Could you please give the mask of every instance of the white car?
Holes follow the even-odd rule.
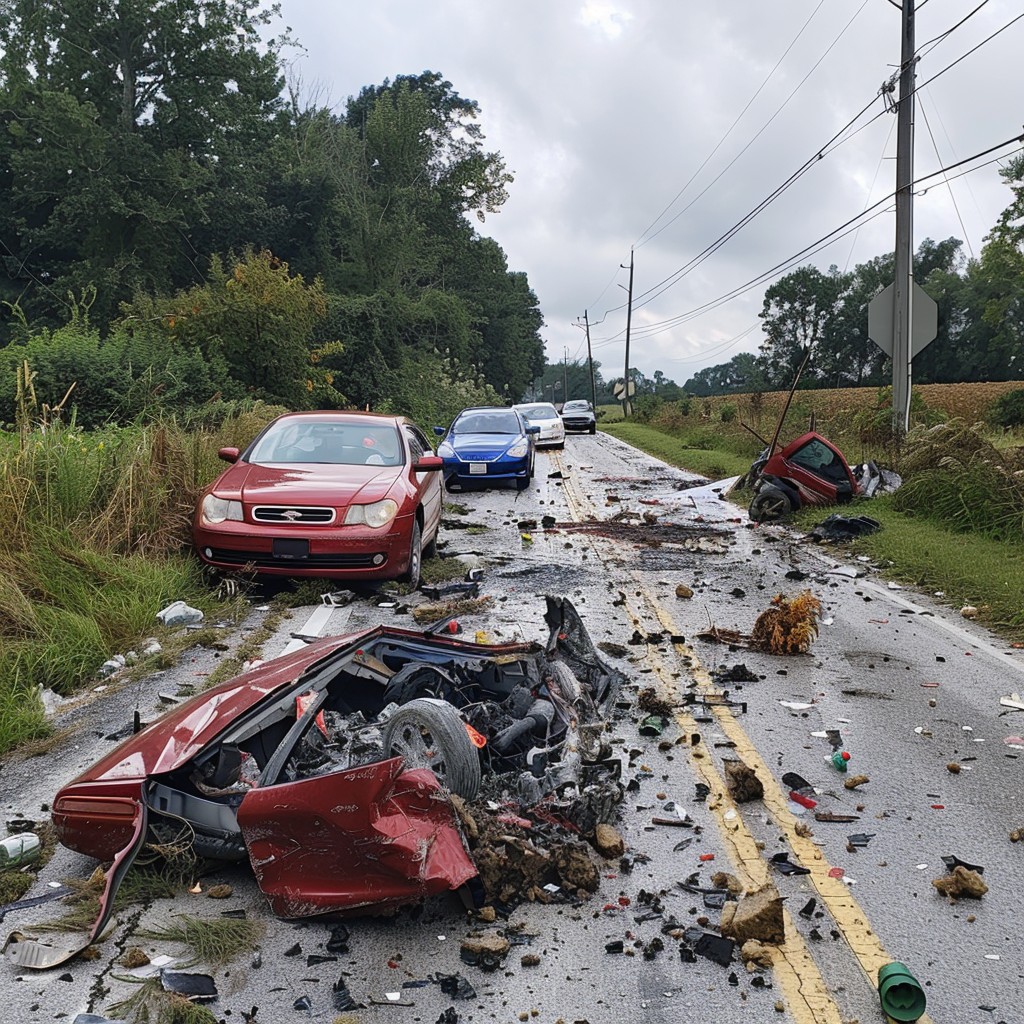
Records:
[[[529,424],[540,427],[540,431],[535,437],[535,443],[537,447],[549,446],[563,449],[565,441],[565,427],[559,414],[552,404],[543,402],[518,404],[512,407],[519,412]]]

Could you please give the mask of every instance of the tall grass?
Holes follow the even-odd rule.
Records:
[[[47,727],[38,691],[45,686],[67,695],[94,679],[99,666],[113,654],[127,651],[156,629],[156,612],[172,600],[183,598],[211,613],[218,603],[203,585],[201,568],[190,552],[189,525],[198,491],[223,467],[216,454],[221,446],[243,446],[280,410],[259,406],[232,414],[200,430],[174,421],[85,433],[73,425],[51,424],[44,430],[0,434],[0,514],[6,527],[0,535],[0,753],[45,734]]]

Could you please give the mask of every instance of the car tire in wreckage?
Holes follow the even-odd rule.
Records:
[[[426,767],[432,770],[442,785],[453,793],[467,800],[476,799],[481,785],[480,757],[470,738],[461,715],[453,705],[435,698],[417,698],[402,706],[386,721],[382,737],[386,756],[403,756],[411,768]]]
[[[749,515],[752,520],[759,522],[774,521],[792,512],[792,503],[790,497],[781,489],[770,485],[761,488],[750,503]]]

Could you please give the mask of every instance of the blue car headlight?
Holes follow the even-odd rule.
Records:
[[[528,440],[524,439],[517,442],[507,449],[506,455],[511,458],[518,459],[525,457],[528,453],[529,449],[529,444]]]
[[[452,459],[455,455],[454,451],[452,448],[447,442],[442,442],[437,449],[437,455],[446,459]]]

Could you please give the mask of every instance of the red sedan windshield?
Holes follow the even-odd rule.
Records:
[[[317,420],[302,420],[288,419],[272,426],[259,440],[248,455],[246,461],[257,464],[300,464],[369,465],[398,466],[404,462],[401,442],[396,426],[388,423],[359,423]]]

